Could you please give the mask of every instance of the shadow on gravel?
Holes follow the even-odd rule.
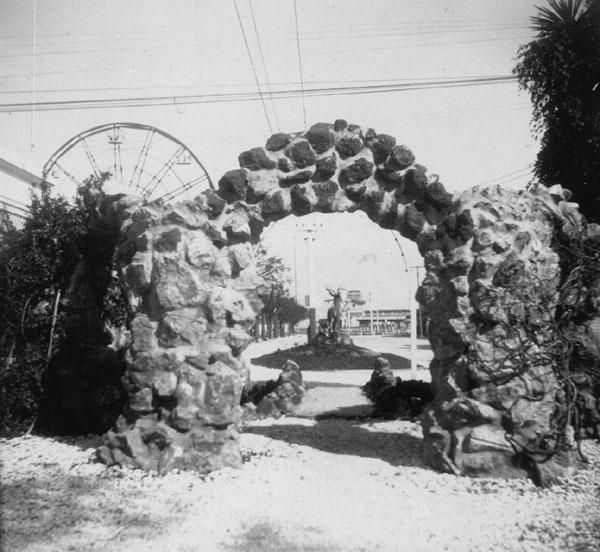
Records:
[[[268,521],[263,521],[250,526],[244,526],[241,534],[237,536],[235,543],[225,548],[226,552],[351,552],[355,549],[342,549],[337,546],[332,546],[331,543],[317,544],[309,544],[295,541],[285,535],[279,527]],[[306,528],[303,530],[312,533],[321,533],[318,529]]]
[[[92,434],[80,436],[46,435],[40,434],[45,437],[50,437],[56,441],[65,444],[79,448],[81,450],[85,451],[89,449],[94,449],[100,447],[103,443],[103,435],[96,435]]]
[[[123,500],[122,492],[114,482],[107,479],[65,474],[63,470],[52,470],[45,466],[43,475],[24,477],[8,484],[2,484],[0,500],[1,518],[0,550],[15,552],[33,547],[38,551],[42,545],[43,550],[87,550],[93,546],[95,550],[107,551],[122,548],[124,544],[123,539],[150,538],[161,533],[171,520],[169,516],[155,516],[149,513],[145,500]]]
[[[421,439],[409,434],[372,431],[360,426],[365,422],[345,420],[340,427],[340,420],[328,419],[317,419],[314,426],[294,425],[251,426],[245,428],[244,432],[257,434],[299,445],[311,447],[325,452],[381,459],[394,466],[421,467],[426,467],[421,456]]]
[[[370,404],[359,405],[338,407],[330,410],[327,410],[313,416],[300,416],[303,417],[313,418],[320,421],[334,418],[356,420],[368,418],[372,416],[373,410],[373,406]]]

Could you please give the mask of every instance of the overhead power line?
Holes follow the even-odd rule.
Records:
[[[98,54],[117,52],[135,51],[140,52],[155,49],[180,49],[187,46],[193,47],[202,46],[203,42],[181,40],[181,34],[175,40],[163,41],[169,37],[158,37],[164,42],[157,42],[150,37],[125,39],[118,41],[119,46],[107,47],[107,43],[114,44],[113,40],[107,39],[83,42],[44,43],[38,41],[40,46],[49,47],[63,47],[59,50],[40,50],[35,54],[39,56],[53,56],[80,55],[93,53]],[[299,33],[299,37],[304,41],[316,41],[320,43],[325,40],[367,39],[373,38],[379,41],[383,38],[391,37],[398,38],[428,35],[467,33],[495,32],[507,30],[529,30],[529,25],[514,25],[509,27],[486,27],[466,29],[461,28],[435,29],[406,32],[402,30],[361,33],[348,31],[332,31],[328,33],[306,34]],[[21,52],[17,53],[2,53],[0,58],[8,58],[31,57],[31,52]],[[296,38],[287,37],[282,39],[272,38],[264,42],[270,44],[288,42]],[[91,44],[99,47],[88,49],[64,49],[64,48],[83,44]],[[6,45],[4,47],[22,48],[30,45],[30,40],[29,43]],[[131,46],[124,47],[123,43]]]
[[[386,46],[371,48],[366,48],[362,45],[355,49],[349,50],[341,50],[321,49],[304,53],[308,56],[329,56],[332,54],[363,54],[364,52],[409,49],[418,49],[426,47],[440,47],[454,45],[460,45],[519,39],[530,39],[532,36],[509,36],[500,38],[491,38],[463,41],[440,42],[420,43],[416,42],[408,45]],[[65,74],[80,73],[116,72],[123,68],[115,67],[114,63],[108,67],[99,67],[94,64],[88,67],[79,67],[75,69],[63,70],[56,69],[49,71],[37,72],[37,76],[55,76]],[[167,65],[154,63],[147,65],[136,65],[134,70],[152,69],[154,73],[158,67],[168,67],[172,70],[174,65],[179,65],[180,62],[171,62]],[[30,73],[16,73],[12,74],[4,74],[0,75],[1,79],[30,78]],[[127,71],[131,71],[131,68],[126,68]],[[357,41],[357,45],[361,44]],[[118,49],[114,51],[122,51]]]
[[[461,41],[433,42],[425,43],[416,43],[405,45],[394,45],[369,48],[361,47],[359,51],[362,52],[369,52],[394,50],[429,47],[440,47],[454,45],[462,45],[478,43],[502,41],[520,39],[527,40],[531,39],[532,35],[518,35],[513,36],[508,36],[500,38],[490,38]],[[357,49],[334,50],[328,49],[326,51],[327,55],[334,54],[350,54],[357,53]],[[316,56],[323,55],[323,50],[316,50],[306,53],[310,56]]]
[[[262,47],[261,43],[261,39],[259,33],[254,11],[251,0],[248,0],[248,3],[251,14],[258,47],[264,73],[270,98],[271,105],[275,119],[276,125],[278,131],[280,130],[280,126],[276,108],[274,102],[272,89],[268,72]]]
[[[305,131],[307,126],[306,119],[305,93],[304,88],[303,73],[301,55],[300,43],[299,32],[298,17],[296,0],[293,0],[294,14],[296,37],[297,52],[299,68],[300,81],[301,87],[302,107],[303,115],[304,129]]]
[[[139,107],[162,105],[180,105],[206,103],[252,101],[260,100],[265,104],[262,95],[255,92],[245,92],[243,93],[221,93],[190,95],[178,95],[126,98],[70,100],[65,100],[0,104],[0,112],[42,111],[78,109],[97,109]],[[437,89],[512,83],[518,79],[512,75],[468,78],[464,79],[448,79],[424,82],[405,82],[377,85],[334,87],[324,87],[281,90],[272,92],[274,97],[285,99],[307,96],[330,96],[355,95]]]
[[[488,185],[504,183],[504,182],[523,177],[528,176],[532,173],[532,165],[530,164],[525,167],[508,173],[482,183],[479,185]]]
[[[408,27],[412,28],[419,27],[425,27],[429,28],[438,25],[446,26],[450,25],[461,26],[497,24],[523,23],[523,18],[518,17],[506,18],[462,19],[459,21],[453,21],[445,19],[419,20],[413,20],[402,22],[360,22],[352,23],[350,27]],[[81,37],[124,35],[128,37],[134,35],[142,35],[143,37],[163,35],[173,35],[180,36],[184,34],[198,34],[196,29],[187,31],[179,29],[175,31],[139,28],[135,30],[128,28],[114,29],[101,31],[77,33],[69,32],[46,34],[39,34],[38,38],[43,40],[48,38],[67,39]],[[0,41],[8,41],[18,39],[25,39],[28,45],[32,34],[13,35],[0,37]],[[323,28],[329,31],[332,27],[331,23],[311,23],[307,28],[311,30],[318,28]]]
[[[515,176],[511,178],[500,181],[494,184],[496,184],[502,186],[514,181],[525,178],[530,178],[534,175],[533,171],[529,171],[531,172]]]
[[[259,97],[262,104],[267,123],[271,134],[273,133],[273,130],[264,99],[256,70],[251,52],[243,25],[240,13],[237,5],[237,1],[233,0],[234,5],[240,27],[252,70],[258,91]]]
[[[358,83],[367,84],[392,84],[401,80],[406,83],[411,82],[415,83],[442,80],[461,80],[465,79],[494,77],[494,75],[454,75],[456,76],[408,78],[404,77],[394,77],[383,79],[337,79],[304,81],[304,85],[354,84]],[[141,86],[136,86],[83,87],[79,88],[37,88],[36,93],[59,93],[88,92],[148,90],[148,85]],[[202,83],[181,85],[152,85],[153,89],[177,90],[192,89],[206,89],[215,88],[221,90],[228,88],[245,88],[256,83],[238,82],[221,82],[217,84]],[[30,87],[10,90],[2,90],[2,94],[17,94],[30,93]],[[278,81],[270,83],[274,86],[299,86],[299,81]]]

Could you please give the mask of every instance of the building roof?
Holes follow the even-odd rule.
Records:
[[[40,189],[52,186],[40,176],[42,170],[36,166],[33,162],[27,160],[4,147],[0,146],[0,172],[7,174],[24,183]]]

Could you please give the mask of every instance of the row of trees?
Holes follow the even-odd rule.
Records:
[[[263,247],[259,246],[256,251],[257,267],[264,281],[264,292],[259,295],[264,305],[257,322],[255,333],[256,337],[267,338],[278,337],[294,331],[297,324],[308,317],[308,309],[298,304],[294,298],[290,297],[288,289],[290,281],[289,274],[289,268],[282,262],[281,258],[274,256],[269,256]]]

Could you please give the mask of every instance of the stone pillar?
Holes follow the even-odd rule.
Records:
[[[112,213],[120,225],[122,238],[117,254],[131,312],[130,327],[132,339],[126,358],[127,368],[124,381],[129,397],[127,411],[118,420],[115,428],[105,435],[105,442],[98,452],[99,458],[109,464],[129,465],[163,473],[173,468],[187,468],[205,472],[225,466],[239,466],[241,462],[236,425],[239,419],[241,390],[248,377],[248,370],[242,352],[251,339],[249,332],[255,320],[259,302],[255,296],[258,286],[250,241],[262,228],[262,219],[246,207],[227,206],[216,194],[209,192],[196,200],[172,206],[164,206],[157,202],[146,205],[134,198],[126,197],[114,203]]]
[[[554,198],[544,189],[534,193],[493,188],[468,190],[458,198],[452,215],[437,228],[434,241],[424,248],[427,275],[418,293],[418,298],[430,319],[429,336],[435,355],[430,367],[436,400],[424,419],[424,451],[431,464],[440,469],[470,475],[521,477],[527,472],[542,485],[570,469],[572,444],[565,437],[572,428],[561,425],[557,415],[557,394],[560,388],[556,376],[561,357],[561,339],[555,319],[560,279],[559,256],[554,249],[556,236],[567,219],[563,212],[573,212],[572,204]]]

